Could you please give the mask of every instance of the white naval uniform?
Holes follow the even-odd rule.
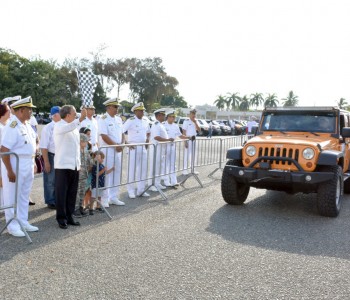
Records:
[[[193,147],[195,147],[195,141],[188,140],[190,141],[187,142],[189,147],[185,148],[184,157],[184,170],[191,168],[192,159],[192,155]],[[182,129],[186,131],[186,136],[189,137],[195,136],[197,135],[196,126],[194,122],[190,119],[186,119],[183,123]]]
[[[10,152],[15,152],[19,157],[19,174],[16,174],[16,181],[18,181],[17,208],[17,216],[24,226],[29,225],[28,220],[28,208],[29,198],[34,178],[34,158],[36,150],[36,133],[28,122],[22,123],[15,115],[11,118],[11,122],[8,123],[3,130],[1,145],[9,149]],[[16,184],[9,181],[6,168],[2,161],[1,165],[2,169],[3,188],[3,192],[6,196],[4,200],[4,205],[12,205],[15,200],[15,188]],[[8,226],[8,231],[13,231],[20,230],[19,222],[13,221]],[[5,210],[6,221],[9,221],[14,215],[14,209],[10,208]],[[10,155],[10,160],[14,173],[16,173],[16,160],[14,155]]]
[[[118,200],[119,192],[119,187],[111,187],[111,186],[115,186],[120,184],[121,180],[121,152],[118,153],[114,147],[109,148],[102,148],[102,150],[105,154],[104,164],[107,169],[108,170],[114,167],[114,171],[106,175],[105,187],[110,187],[107,190],[108,199],[102,199],[104,205],[110,201]],[[122,140],[123,128],[123,124],[121,118],[118,116],[111,117],[107,112],[99,120],[98,126],[98,130],[100,145],[101,147],[108,146],[102,139],[101,134],[105,134],[110,138],[117,144],[121,144]]]
[[[129,148],[128,153],[128,182],[132,182],[137,181],[137,196],[143,193],[145,189],[145,180],[147,176],[147,149],[143,146],[138,146],[133,149]],[[124,133],[128,131],[128,143],[134,144],[137,143],[145,143],[147,138],[147,134],[150,133],[150,128],[149,123],[147,119],[143,117],[140,119],[136,117],[129,118],[124,124],[123,129]],[[129,195],[135,195],[135,188],[134,183],[129,183],[127,187]]]
[[[165,171],[165,162],[166,144],[162,144],[158,145],[158,141],[153,138],[158,137],[156,136],[163,138],[168,139],[168,135],[166,130],[164,126],[161,122],[157,121],[152,125],[151,130],[150,142],[153,143],[156,147],[155,175],[156,176],[155,181],[155,186],[160,185],[161,181],[161,176],[159,175],[164,175]],[[153,165],[154,151],[154,147],[150,147],[150,164],[149,171],[150,169],[149,178],[153,177]],[[152,181],[150,180],[149,181],[149,185],[152,185]]]
[[[4,188],[0,187],[0,207],[4,206],[4,202],[3,200],[4,198],[3,193],[3,189]],[[1,146],[1,139],[3,131],[3,130],[5,127],[1,122],[0,124],[0,148]],[[0,178],[2,177],[1,172],[1,163],[0,166]]]
[[[166,149],[166,155],[165,174],[169,174],[163,177],[164,183],[167,185],[173,185],[177,184],[176,167],[176,143],[168,143]],[[173,138],[174,140],[180,136],[182,135],[178,125],[174,123],[170,124],[166,122],[165,121],[164,126],[167,132],[169,138]]]
[[[92,151],[94,152],[98,150],[98,145],[97,147],[98,139],[98,124],[95,118],[93,116],[91,120],[87,117],[81,122],[81,124],[80,128],[85,127],[91,130],[90,139],[90,140],[92,147]]]

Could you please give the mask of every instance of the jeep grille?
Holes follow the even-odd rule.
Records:
[[[263,156],[278,157],[284,157],[291,158],[297,161],[298,163],[299,155],[299,149],[295,149],[286,147],[259,147],[259,157]],[[279,161],[271,159],[272,160],[269,160],[271,164],[280,165],[292,165],[293,163],[289,161]],[[265,162],[268,160],[264,160]]]

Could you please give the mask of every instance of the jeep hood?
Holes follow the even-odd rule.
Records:
[[[312,146],[317,147],[318,143],[322,149],[326,149],[333,146],[330,146],[335,143],[335,139],[330,136],[324,135],[316,136],[309,134],[292,135],[287,133],[284,135],[264,135],[256,136],[247,142],[247,144],[252,144],[250,143],[257,144],[282,144],[299,145]]]

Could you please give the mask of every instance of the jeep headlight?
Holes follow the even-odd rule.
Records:
[[[303,150],[303,158],[307,160],[309,160],[313,158],[315,154],[315,151],[311,148],[307,148]]]
[[[256,153],[256,147],[251,145],[247,147],[246,150],[246,154],[249,156],[254,156]]]

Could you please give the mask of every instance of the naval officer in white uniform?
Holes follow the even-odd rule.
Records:
[[[32,103],[32,97],[27,97],[10,104],[14,114],[10,122],[4,127],[1,144],[1,152],[15,152],[19,157],[19,173],[16,175],[16,161],[15,156],[2,156],[2,166],[3,189],[5,197],[4,205],[12,205],[15,200],[15,183],[18,182],[17,207],[17,217],[24,227],[25,231],[38,231],[38,227],[30,225],[28,221],[28,202],[34,178],[34,159],[36,151],[36,134],[28,122],[32,114],[32,109],[36,107]],[[24,237],[25,235],[17,221],[12,221],[8,226],[8,232],[12,235],[18,237]],[[6,221],[9,221],[14,215],[14,209],[10,208],[5,210]]]
[[[119,185],[121,181],[121,165],[122,167],[121,154],[123,148],[117,145],[124,144],[123,124],[121,118],[117,116],[119,103],[117,98],[112,98],[103,103],[106,107],[106,113],[99,119],[98,128],[100,139],[100,143],[101,147],[114,145],[113,147],[103,148],[101,149],[105,154],[105,165],[108,170],[114,167],[114,171],[108,174],[106,180],[106,187],[111,187],[107,189],[108,199],[101,199],[104,206],[109,208],[109,204],[120,205],[125,205],[125,203],[119,200]]]
[[[165,173],[166,174],[163,178],[165,186],[169,187],[178,185],[177,181],[176,170],[176,151],[177,143],[168,143],[166,149]],[[164,122],[164,126],[167,132],[169,138],[173,138],[174,140],[178,138],[183,139],[189,139],[182,134],[180,130],[178,125],[174,122],[176,117],[175,110],[170,110],[166,112],[166,121]]]
[[[80,128],[85,127],[91,130],[90,138],[90,142],[92,147],[92,152],[94,152],[98,150],[98,125],[97,120],[93,117],[95,113],[95,108],[93,104],[90,104],[82,107],[86,109],[87,115],[85,119],[81,122],[80,127]]]
[[[150,195],[146,192],[144,192],[146,183],[145,180],[147,177],[147,150],[145,146],[130,146],[128,150],[128,182],[131,182],[137,181],[137,190],[136,195],[141,195],[141,193],[143,197],[149,197]],[[132,107],[131,111],[134,112],[135,116],[130,118],[124,123],[123,128],[124,133],[128,132],[127,133],[127,141],[129,144],[144,143],[148,143],[150,136],[150,125],[148,121],[144,116],[145,108],[143,102],[139,102]],[[129,183],[127,186],[129,198],[135,198],[135,183]]]

